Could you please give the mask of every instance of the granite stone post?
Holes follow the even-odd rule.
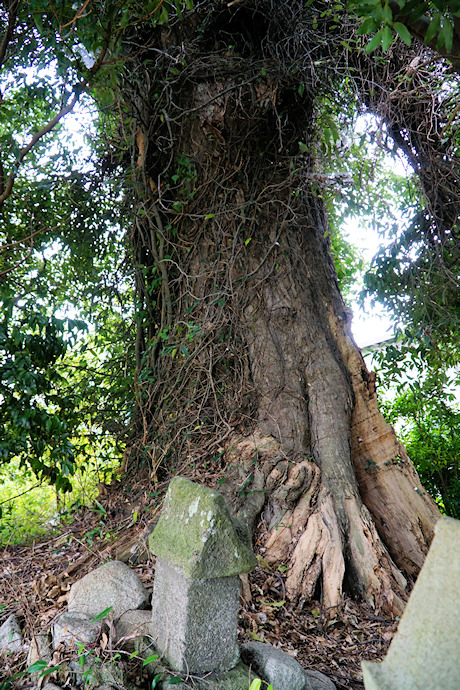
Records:
[[[253,570],[257,563],[249,544],[249,539],[242,526],[229,512],[222,496],[217,492],[178,476],[171,481],[160,518],[149,540],[150,551],[157,557],[152,604],[152,629],[156,647],[172,670],[200,675],[211,672],[222,672],[232,668],[239,662],[239,651],[237,643],[237,625],[241,584],[239,575]]]
[[[460,686],[460,521],[444,516],[438,522],[435,528],[435,536],[427,556],[386,657],[382,663],[362,662],[365,690],[458,690]]]

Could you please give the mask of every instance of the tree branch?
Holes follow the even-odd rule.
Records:
[[[14,28],[16,23],[19,0],[10,0],[8,11],[8,25],[1,44],[0,47],[0,67],[2,66],[5,59],[6,52],[10,41],[13,35]]]
[[[5,201],[11,194],[18,171],[19,167],[26,156],[42,137],[51,131],[61,119],[73,109],[78,100],[83,89],[82,85],[80,84],[75,87],[73,96],[68,104],[61,109],[45,126],[34,135],[30,141],[20,152],[15,163],[2,192],[0,196],[0,209]]]
[[[108,49],[108,45],[111,35],[109,30],[107,37],[105,46],[102,48],[97,60],[89,70],[88,75],[73,88],[73,96],[48,123],[34,135],[26,146],[20,151],[12,171],[0,192],[0,211],[7,198],[11,195],[15,180],[20,166],[24,159],[41,138],[53,130],[60,120],[72,111],[79,99],[81,94],[94,76],[104,64],[104,59]]]

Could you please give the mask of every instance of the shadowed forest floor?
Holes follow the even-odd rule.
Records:
[[[157,484],[154,491],[146,480],[101,487],[98,503],[92,509],[84,508],[75,514],[70,525],[62,526],[45,540],[29,546],[8,546],[0,550],[0,606],[0,625],[12,612],[20,616],[27,642],[32,638],[30,633],[48,629],[57,615],[65,609],[70,586],[88,572],[109,560],[119,559],[129,563],[143,581],[148,591],[152,592],[155,561],[148,553],[146,539],[154,525],[167,484]],[[360,660],[383,660],[398,623],[347,597],[336,611],[322,612],[320,601],[307,603],[302,609],[285,601],[283,569],[270,569],[258,555],[259,564],[243,588],[239,626],[239,641],[262,640],[279,647],[296,658],[304,668],[323,672],[335,683],[338,690],[363,688]],[[26,653],[0,658],[0,680],[8,678],[11,672],[26,669]],[[95,651],[102,659],[111,655],[110,640],[95,644]],[[147,680],[141,680],[142,668],[135,669],[136,660],[132,660],[134,679],[147,689]],[[34,688],[36,683],[29,676],[18,682],[16,688]],[[210,478],[195,471],[190,479],[208,484]],[[63,659],[56,656],[52,664],[60,664]]]

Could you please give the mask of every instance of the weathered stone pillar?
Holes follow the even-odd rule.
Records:
[[[222,672],[232,668],[238,663],[237,626],[241,581],[238,575],[252,571],[256,565],[256,559],[250,548],[242,526],[229,512],[222,496],[217,492],[177,476],[171,482],[166,495],[164,507],[156,527],[149,540],[150,551],[157,557],[152,605],[153,612],[152,625],[153,635],[158,650],[173,670],[200,675],[210,672]]]
[[[449,517],[441,517],[435,528],[435,536],[386,657],[382,663],[362,662],[365,690],[458,690],[460,686],[460,521]]]

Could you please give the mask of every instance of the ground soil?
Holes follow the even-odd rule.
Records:
[[[146,539],[160,510],[166,482],[152,486],[148,482],[137,479],[102,487],[98,502],[91,508],[80,509],[68,522],[41,542],[26,546],[6,546],[0,550],[0,610],[0,625],[12,612],[20,616],[27,642],[31,639],[32,632],[49,628],[56,616],[65,609],[70,586],[88,572],[109,560],[119,558],[129,563],[141,578],[148,590],[152,590],[155,564],[146,547]],[[240,641],[261,640],[277,646],[297,659],[304,668],[323,672],[334,682],[338,690],[363,688],[360,660],[380,660],[384,657],[398,623],[345,596],[341,605],[332,611],[323,611],[319,601],[310,602],[300,609],[286,601],[283,568],[275,569],[263,562],[263,554],[258,556],[259,565],[243,588],[239,633]],[[26,653],[0,658],[0,682],[12,673],[26,668]],[[190,478],[208,484],[214,484],[215,478],[194,470]],[[32,688],[36,685],[29,676],[17,682],[16,688]],[[108,654],[110,645],[105,638],[99,644],[99,654]],[[53,662],[58,664],[62,660],[56,657]],[[139,668],[135,673],[140,681]],[[67,689],[72,687],[67,680]]]

